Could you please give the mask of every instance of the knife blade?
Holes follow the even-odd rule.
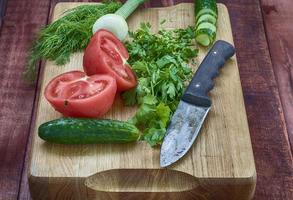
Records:
[[[160,158],[160,167],[166,167],[176,162],[186,154],[196,139],[207,115],[211,107],[212,102],[207,93],[214,87],[213,79],[219,74],[219,69],[224,66],[225,62],[235,54],[235,48],[229,43],[219,39],[210,50],[202,62],[185,91],[172,118],[168,127],[161,147]]]

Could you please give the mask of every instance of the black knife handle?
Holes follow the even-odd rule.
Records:
[[[189,103],[207,107],[211,106],[211,101],[207,94],[211,90],[214,88],[214,84],[212,79],[219,74],[219,69],[224,66],[225,62],[231,57],[235,54],[235,48],[230,43],[220,40],[218,40],[213,46],[208,53],[200,65],[193,77],[182,97],[182,100]]]

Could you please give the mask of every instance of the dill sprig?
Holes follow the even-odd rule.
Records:
[[[54,61],[58,65],[62,65],[69,62],[71,54],[85,49],[92,35],[92,26],[97,19],[102,16],[109,13],[113,13],[121,7],[121,3],[112,1],[105,2],[107,3],[96,5],[82,5],[65,12],[63,17],[41,29],[29,52],[27,64],[24,74],[24,79],[32,84],[36,79],[37,72],[36,69],[36,65],[40,59],[46,59]]]

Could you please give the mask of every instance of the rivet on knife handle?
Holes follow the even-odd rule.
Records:
[[[207,55],[202,62],[199,67],[182,97],[182,100],[189,103],[207,107],[211,105],[211,101],[207,94],[213,88],[214,84],[212,79],[219,74],[219,69],[224,66],[225,62],[231,57],[235,54],[235,49],[230,43],[220,40],[218,40],[210,50]]]

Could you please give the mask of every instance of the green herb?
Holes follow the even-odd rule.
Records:
[[[30,82],[34,82],[36,77],[36,65],[38,61],[42,58],[55,61],[56,65],[62,65],[68,62],[72,53],[82,50],[87,46],[92,35],[92,27],[95,21],[100,17],[104,15],[109,13],[113,13],[121,7],[121,3],[109,1],[104,4],[96,5],[82,5],[65,12],[66,15],[51,24],[48,25],[41,30],[37,36],[36,40],[33,44],[28,57],[28,61],[26,69],[24,75],[25,80]]]
[[[144,138],[152,147],[161,143],[163,138],[172,113],[176,108],[185,88],[185,83],[191,79],[192,71],[190,66],[195,63],[193,59],[197,56],[198,50],[194,48],[194,31],[192,27],[184,29],[177,29],[169,31],[162,29],[156,34],[151,34],[151,26],[147,23],[143,23],[137,31],[130,33],[130,41],[125,44],[131,57],[128,61],[138,78],[138,86],[132,90],[128,91],[123,94],[124,101],[126,105],[130,105],[139,104],[140,106],[135,116],[130,121],[139,127],[144,133]]]
[[[135,116],[130,119],[129,122],[130,122],[138,127],[139,127],[139,129],[143,130],[143,139],[148,142],[151,146],[155,146],[161,143],[164,137],[166,130],[166,126],[167,126],[171,116],[171,112],[170,107],[161,102],[159,103],[154,96],[150,95],[148,95],[143,98],[143,101],[140,106]]]

